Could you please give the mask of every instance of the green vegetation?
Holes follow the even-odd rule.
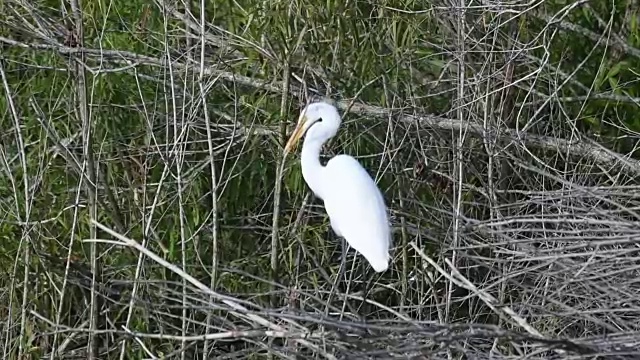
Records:
[[[84,1],[78,13],[71,2],[5,0],[0,3],[0,206],[0,335],[3,359],[64,358],[288,358],[489,358],[611,355],[618,350],[639,355],[638,338],[637,254],[640,156],[637,150],[640,127],[640,9],[635,1],[595,2],[554,0],[524,5],[514,2],[486,6],[474,1],[463,13],[446,2],[402,1],[358,2],[207,1],[201,28],[201,3],[124,1]],[[378,181],[389,205],[394,231],[393,269],[379,276],[351,249],[344,279],[335,280],[340,264],[340,243],[331,231],[321,202],[310,195],[301,175],[296,154],[282,159],[282,147],[304,103],[319,95],[334,98],[344,113],[343,128],[325,149],[327,157],[343,152],[356,156]],[[134,247],[106,229],[139,243],[144,249]],[[187,273],[210,290],[186,281]]]

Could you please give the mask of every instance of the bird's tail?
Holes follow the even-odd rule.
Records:
[[[388,254],[385,254],[385,256],[365,256],[365,257],[376,272],[383,272],[387,270],[389,266],[389,258]]]

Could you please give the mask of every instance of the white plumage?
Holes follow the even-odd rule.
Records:
[[[322,166],[319,161],[320,149],[325,142],[335,135],[341,123],[341,119],[336,108],[331,104],[324,102],[316,102],[308,105],[301,114],[297,126],[285,147],[285,153],[289,152],[306,132],[301,154],[302,176],[315,195],[322,199],[330,219],[332,229],[339,236],[343,237],[354,249],[365,257],[376,272],[382,272],[388,269],[390,257],[391,236],[386,207],[382,195],[370,175],[353,157],[346,155],[339,155],[331,159],[326,166]]]

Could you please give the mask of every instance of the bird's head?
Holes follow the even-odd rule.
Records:
[[[301,113],[295,128],[285,147],[285,154],[293,150],[298,142],[311,126],[320,121],[332,123],[331,124],[330,128],[337,130],[341,121],[336,107],[329,101],[321,101],[317,102],[311,103],[305,107]]]

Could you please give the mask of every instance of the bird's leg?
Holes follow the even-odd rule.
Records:
[[[343,237],[337,236],[335,237],[338,237],[341,245],[341,247],[340,264],[337,276],[334,282],[334,288],[338,286],[340,280],[343,275],[347,260],[347,246],[346,242]]]
[[[344,238],[336,234],[340,238],[341,246],[341,254],[340,259],[341,259],[339,268],[338,273],[333,283],[327,302],[327,307],[325,310],[326,315],[333,296],[337,289],[339,283],[344,275],[347,264],[347,257],[349,245]],[[342,305],[342,316],[346,306],[352,314],[357,314],[357,309],[355,309],[351,303],[345,299]],[[349,287],[347,282],[346,291],[348,291]],[[355,273],[352,270],[351,274]]]
[[[347,257],[348,245],[343,237],[340,237],[341,249],[340,265],[338,275],[338,280],[339,278],[340,280],[343,275],[346,265],[347,261]]]
[[[333,283],[327,302],[327,309],[332,300],[334,293],[337,289],[340,280],[344,271],[346,264],[346,242],[341,236],[336,236],[340,238],[341,244],[342,253],[338,273]]]

